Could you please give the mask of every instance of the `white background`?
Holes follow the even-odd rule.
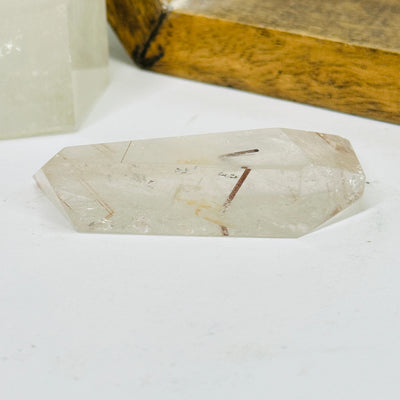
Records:
[[[79,131],[73,133],[0,142],[0,400],[139,399],[305,399],[400,399],[400,189],[400,126],[375,121],[225,88],[178,79],[139,70],[134,66],[111,34],[111,84]],[[300,239],[258,239],[159,237],[78,234],[35,185],[31,176],[64,146],[267,127],[286,127],[338,134],[350,139],[366,172],[368,183],[365,195],[352,216]]]

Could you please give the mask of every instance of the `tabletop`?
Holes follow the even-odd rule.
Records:
[[[78,132],[6,141],[0,143],[0,399],[98,399],[294,399],[398,399],[400,395],[398,364],[400,353],[400,234],[400,126],[216,86],[194,82],[144,71],[135,67],[110,30],[111,84]],[[64,146],[270,127],[286,127],[341,135],[351,141],[367,176],[366,190],[363,198],[344,215],[323,228],[299,239],[206,238],[84,234],[77,233],[35,185],[32,175]]]

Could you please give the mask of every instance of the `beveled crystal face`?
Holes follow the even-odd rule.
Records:
[[[74,130],[86,115],[93,103],[102,92],[108,83],[108,48],[105,0],[1,0],[0,8],[0,139],[21,137],[49,133]]]
[[[318,133],[284,129],[257,130],[90,145],[65,148],[46,164],[35,176],[40,187],[72,223],[77,230],[83,232],[215,236],[268,237],[299,237],[313,230],[361,197],[364,189],[365,177],[359,162],[349,142],[341,137]]]

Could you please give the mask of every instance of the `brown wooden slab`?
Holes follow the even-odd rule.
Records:
[[[125,47],[139,66],[168,74],[237,88],[391,122],[400,123],[400,0],[392,0],[145,0],[107,0],[110,21]]]

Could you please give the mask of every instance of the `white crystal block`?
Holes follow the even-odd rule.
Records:
[[[297,237],[310,232],[358,199],[363,194],[365,178],[358,160],[349,142],[341,137],[317,133],[283,129],[260,130],[92,145],[65,148],[44,166],[35,176],[40,187],[79,231],[88,232],[188,235],[270,237]]]
[[[105,0],[0,0],[0,138],[10,138],[73,130],[77,127],[95,100],[104,89],[108,82],[108,51]]]

